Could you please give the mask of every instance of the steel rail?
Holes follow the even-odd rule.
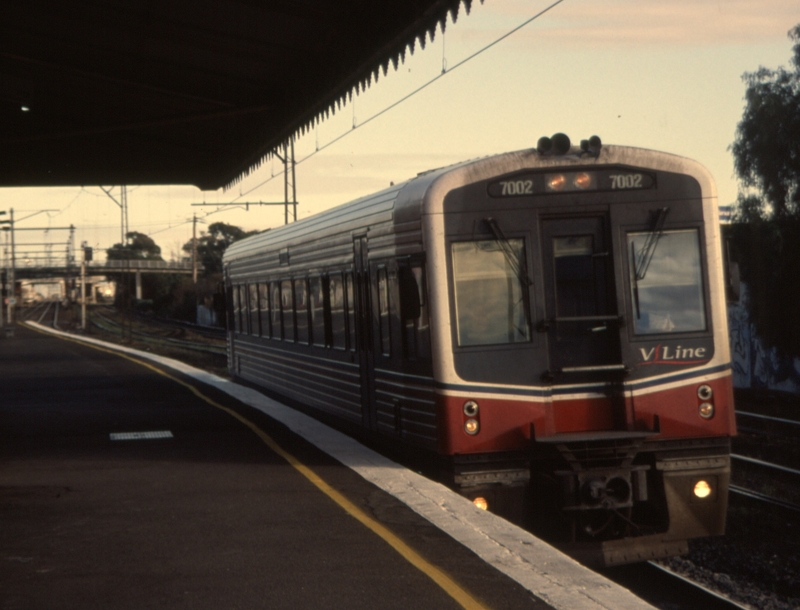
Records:
[[[770,468],[794,475],[800,475],[800,470],[795,469],[753,458],[736,454],[730,454],[731,459],[737,460]]]
[[[796,512],[800,512],[800,505],[795,504],[787,501],[782,500],[745,488],[733,484],[729,485],[729,490],[734,493],[753,499],[775,506]]]
[[[660,564],[650,561],[648,564],[657,569],[703,592],[703,594],[713,599],[721,604],[734,608],[742,610],[749,610],[747,606],[742,605],[729,598],[722,595],[704,585],[682,575]]]
[[[747,610],[747,607],[740,604],[698,582],[679,574],[668,568],[652,561],[615,567],[600,570],[601,574],[632,591],[636,595],[656,607],[680,610],[694,610],[699,607],[708,610]]]
[[[796,420],[789,419],[763,415],[750,412],[738,411],[737,409],[736,416],[740,415],[768,421],[771,422],[782,423],[796,425],[800,426],[800,421]]]

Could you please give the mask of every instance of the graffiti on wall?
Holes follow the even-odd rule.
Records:
[[[728,304],[728,316],[734,387],[739,388],[765,389],[800,394],[800,358],[780,357],[775,349],[765,347],[757,335],[754,326],[750,321],[747,309],[748,292],[746,284],[742,284],[739,303]]]

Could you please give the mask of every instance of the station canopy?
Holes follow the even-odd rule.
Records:
[[[425,45],[460,9],[469,11],[471,0],[163,0],[156,2],[137,0],[5,0],[0,7],[0,187],[147,184],[193,184],[202,189],[214,189],[235,183],[263,162],[289,138],[305,130],[401,62],[404,55]]]

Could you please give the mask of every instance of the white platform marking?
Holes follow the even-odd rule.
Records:
[[[133,432],[110,433],[110,440],[114,441],[131,440],[156,439],[173,438],[173,434],[168,430],[164,431],[155,431]]]

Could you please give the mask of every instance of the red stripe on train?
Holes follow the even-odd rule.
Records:
[[[633,397],[628,393],[624,396],[536,402],[497,398],[437,396],[440,452],[447,455],[500,451],[519,451],[530,447],[531,439],[550,436],[561,433],[618,430],[653,431],[658,421],[659,439],[732,435],[736,433],[731,376],[721,378],[703,382],[694,381],[680,387],[656,391]],[[713,390],[714,417],[708,420],[701,418],[697,409],[702,401],[696,396],[699,385],[709,385]],[[475,400],[479,405],[478,417],[479,431],[476,435],[466,434],[465,423],[470,418],[463,413],[463,405],[469,400]]]

